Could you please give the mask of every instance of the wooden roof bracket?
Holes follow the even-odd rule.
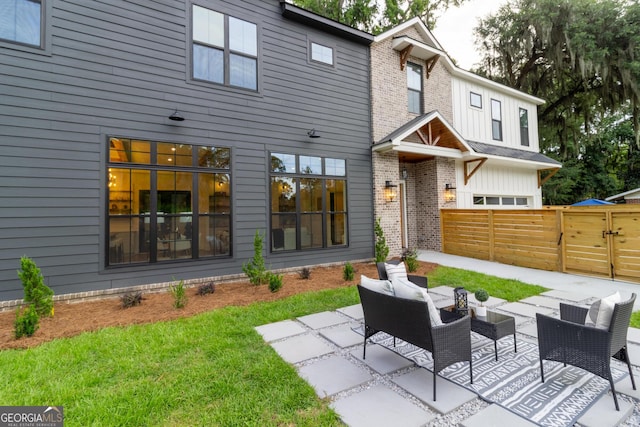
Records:
[[[435,56],[431,58],[426,61],[426,74],[427,80],[430,76],[430,72],[432,71],[441,55],[435,55]]]
[[[470,179],[478,170],[488,159],[486,158],[479,158],[481,159],[476,159],[472,160],[464,161],[464,184],[467,185]],[[479,162],[469,173],[469,164],[475,162]]]
[[[408,46],[403,49],[400,53],[400,67],[401,71],[404,71],[408,59],[413,48],[413,45],[409,44]]]
[[[554,175],[561,169],[559,168],[550,168],[546,169],[542,169],[538,170],[538,188],[542,188],[540,187],[545,183]],[[542,172],[544,171],[549,171],[549,172],[543,179],[542,176]]]

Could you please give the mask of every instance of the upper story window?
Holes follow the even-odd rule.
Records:
[[[529,199],[525,196],[493,196],[473,195],[473,202],[475,206],[510,206],[529,207]]]
[[[470,92],[470,106],[478,108],[482,108],[482,96],[479,94],[472,92]]]
[[[311,45],[311,60],[314,61],[321,62],[321,63],[333,66],[334,64],[334,52],[333,48],[327,46],[312,42]]]
[[[410,113],[422,114],[422,67],[412,63],[407,63],[407,76],[408,98],[408,109]]]
[[[491,103],[492,129],[492,136],[493,140],[503,141],[502,130],[501,107],[501,102],[492,98]]]
[[[257,90],[257,28],[255,24],[195,5],[193,5],[193,78],[246,89]]]
[[[0,38],[12,42],[24,44],[38,47],[42,46],[42,0],[0,0]]]
[[[528,114],[528,110],[523,108],[519,108],[520,128],[520,140],[522,146],[529,146],[529,137]]]

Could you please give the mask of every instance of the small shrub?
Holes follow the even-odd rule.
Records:
[[[263,247],[264,235],[261,235],[257,229],[254,238],[254,256],[250,261],[243,263],[242,270],[249,278],[250,283],[256,286],[268,282],[269,278],[266,268],[262,252]]]
[[[374,230],[376,238],[375,247],[375,262],[382,262],[386,261],[389,252],[389,248],[386,244],[386,239],[385,239],[383,230],[380,224],[380,218],[378,218],[375,223]]]
[[[269,289],[272,293],[278,292],[281,288],[283,285],[283,275],[281,274],[269,273],[269,281],[268,285]]]
[[[403,259],[406,265],[408,272],[416,272],[419,266],[419,263],[417,259],[417,251],[414,249],[407,249],[403,255]]]
[[[483,303],[489,299],[489,293],[484,289],[480,288],[475,291],[475,297],[479,302],[482,307]]]
[[[305,267],[299,272],[299,276],[301,280],[302,279],[306,280],[310,279],[311,274],[311,270],[309,268]]]
[[[29,304],[26,308],[16,310],[16,318],[14,324],[14,330],[15,338],[18,339],[24,336],[31,337],[39,327],[39,318],[36,307],[32,304]]]
[[[355,272],[354,268],[351,263],[348,262],[344,265],[343,270],[343,279],[346,281],[353,281]]]
[[[210,283],[200,285],[197,290],[197,295],[203,296],[209,294],[213,294],[215,291],[215,286],[214,282],[208,282]]]
[[[53,316],[53,292],[49,287],[44,284],[44,279],[39,268],[36,265],[34,261],[24,255],[21,259],[21,270],[18,270],[18,276],[21,280],[24,288],[24,302],[34,306],[35,311],[39,317],[44,316]]]
[[[179,309],[183,308],[186,306],[188,298],[186,292],[186,288],[184,285],[184,281],[180,280],[177,284],[170,285],[170,291],[174,299],[174,303],[173,304],[174,308]]]
[[[143,298],[141,292],[132,292],[124,294],[120,297],[121,303],[122,308],[128,308],[136,306],[141,304]]]

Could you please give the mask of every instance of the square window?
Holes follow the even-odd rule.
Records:
[[[470,105],[477,108],[482,108],[482,96],[479,94],[472,92],[470,92]]]
[[[333,56],[333,48],[329,47],[316,43],[311,43],[311,60],[321,62],[328,65],[333,65],[334,61]]]

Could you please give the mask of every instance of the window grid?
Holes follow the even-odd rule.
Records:
[[[111,137],[109,141],[109,158],[106,181],[108,254],[106,261],[107,266],[125,266],[231,255],[231,196],[230,149],[225,147],[198,146],[177,143],[149,141]]]
[[[43,5],[41,0],[3,0],[0,4],[0,39],[9,42],[42,48],[43,36]]]
[[[529,201],[528,197],[524,196],[495,196],[477,195],[473,195],[473,204],[477,206],[512,206],[529,207]]]
[[[257,25],[246,21],[195,5],[192,7],[192,21],[193,25],[192,34],[192,75],[194,79],[235,87],[252,90],[257,90],[257,59],[258,55],[257,38]]]
[[[333,66],[334,64],[334,52],[333,48],[318,43],[312,42],[311,45],[311,59],[314,61]]]
[[[327,248],[347,245],[347,228],[346,161],[342,159],[316,157],[278,153],[271,153],[271,175],[270,179],[271,195],[271,252]]]

